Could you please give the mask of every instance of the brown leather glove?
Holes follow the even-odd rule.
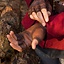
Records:
[[[57,10],[55,11],[59,13],[64,12],[64,1],[59,1],[61,2],[56,2],[56,7],[55,5],[56,8],[55,9]]]
[[[52,10],[52,8],[48,0],[34,0],[30,6],[29,9],[28,13],[29,15],[33,12],[37,12],[36,13],[39,11],[41,11],[41,9],[46,8],[50,13]]]
[[[37,39],[38,41],[39,42],[43,40],[45,35],[45,32],[46,34],[44,27],[40,24],[38,23],[34,25],[28,29],[16,35],[17,36],[17,40],[19,45],[22,49],[23,50],[31,46],[32,41],[33,39]]]

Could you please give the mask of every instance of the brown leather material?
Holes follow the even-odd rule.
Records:
[[[35,13],[36,12],[40,11],[40,6],[36,5],[38,6],[34,6],[36,7],[32,9],[35,9]]]
[[[18,44],[23,50],[30,46],[30,45],[32,41],[31,38],[32,40],[30,33],[26,31],[25,30],[22,34],[22,32],[16,35],[17,37]],[[29,34],[28,35],[28,33],[29,33]]]
[[[59,1],[61,2],[56,2],[55,6],[56,12],[61,13],[59,12],[64,12],[64,4],[63,6],[64,2],[64,1]]]
[[[51,6],[49,1],[47,0],[46,1],[46,5],[47,11],[52,12],[52,6]]]
[[[23,50],[30,47],[33,39],[37,39],[38,41],[39,42],[43,40],[45,35],[45,31],[41,24],[38,24],[38,23],[34,25],[28,29],[24,31],[19,33],[19,34],[16,35],[17,37],[18,44]]]
[[[30,6],[29,9],[28,13],[29,15],[33,13],[31,12],[36,12],[37,14],[37,12],[42,10],[40,9],[46,8],[46,9],[51,11],[51,7],[52,8],[49,2],[47,1],[49,0],[34,0]]]

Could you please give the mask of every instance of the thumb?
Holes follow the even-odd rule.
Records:
[[[32,44],[32,49],[35,49],[37,44],[38,44],[38,40],[37,39],[33,39]]]

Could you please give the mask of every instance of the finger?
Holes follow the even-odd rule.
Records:
[[[48,16],[52,15],[51,14],[50,10],[49,12],[48,10]]]
[[[9,35],[7,35],[8,40],[12,43],[18,45],[17,41],[12,37]]]
[[[46,8],[42,8],[44,9],[41,9],[41,11],[43,14],[45,21],[48,22],[49,21],[48,14]]]
[[[10,30],[10,36],[14,38],[16,41],[17,39],[17,38],[12,30],[11,32]]]
[[[44,27],[46,24],[44,20],[41,12],[37,12],[37,15],[40,20],[40,22]]]
[[[12,43],[10,43],[10,46],[14,49],[20,52],[22,52],[22,48],[21,47],[16,45]]]
[[[33,16],[31,15],[30,14],[30,18],[34,20],[35,20]]]
[[[34,19],[40,22],[40,21],[35,12],[32,12],[32,17],[33,15]]]
[[[37,39],[33,39],[32,44],[32,49],[35,49],[37,44],[38,44],[38,40]]]

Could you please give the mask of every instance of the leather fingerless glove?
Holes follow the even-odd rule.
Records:
[[[41,9],[46,8],[50,13],[52,10],[52,8],[48,0],[34,0],[30,6],[29,9],[28,13],[29,15],[33,12],[37,12],[36,13],[39,11],[41,11]]]
[[[19,33],[20,34],[15,35],[17,36],[17,40],[20,47],[24,50],[25,50],[25,49],[30,47],[33,39],[37,39],[38,41],[39,42],[43,40],[45,36],[45,32],[46,34],[45,30],[41,24],[38,23],[34,25],[28,29],[24,31]]]

